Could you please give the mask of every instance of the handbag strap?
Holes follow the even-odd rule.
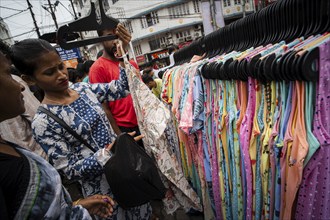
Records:
[[[90,144],[73,130],[70,126],[57,116],[47,109],[39,105],[38,110],[46,114],[52,118],[58,123],[65,129],[73,136],[87,147],[92,151],[95,153],[96,151]]]

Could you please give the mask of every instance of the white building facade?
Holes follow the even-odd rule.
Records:
[[[146,0],[103,0],[104,7],[107,15],[119,19],[126,27],[132,35],[132,51],[128,52],[131,58],[135,55],[137,63],[141,65],[155,59],[166,59],[168,56],[168,47],[175,44],[181,47],[191,42],[200,38],[204,35],[203,26],[202,10],[207,10],[202,8],[201,0],[171,0],[167,1],[159,0],[154,0],[150,1]],[[224,20],[242,17],[243,13],[243,0],[221,0]],[[74,4],[81,16],[86,16],[90,9],[90,4],[89,0],[74,0]],[[98,51],[102,49],[102,45],[93,45],[88,47],[90,58],[95,59]],[[254,11],[254,5],[252,0],[246,0],[245,9],[246,13],[250,13]],[[98,36],[94,33],[84,33],[84,37]],[[98,1],[95,1],[96,7],[98,9]],[[212,23],[212,19],[208,22]]]

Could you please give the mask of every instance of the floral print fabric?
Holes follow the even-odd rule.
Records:
[[[165,184],[171,188],[175,196],[171,199],[164,198],[164,203],[167,213],[172,213],[182,205],[186,211],[192,208],[202,211],[202,209],[199,198],[186,179],[180,167],[175,154],[172,150],[173,146],[168,145],[176,142],[171,140],[177,137],[172,136],[170,124],[171,119],[169,110],[165,107],[163,103],[155,97],[144,83],[138,78],[130,64],[126,62],[126,68],[129,86],[133,100],[135,109],[137,115],[139,127],[141,132],[144,136],[143,140],[146,151],[154,157],[161,173],[165,179]]]

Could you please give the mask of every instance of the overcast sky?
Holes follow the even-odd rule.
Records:
[[[20,40],[28,38],[36,38],[37,36],[36,32],[32,31],[35,27],[29,10],[28,9],[28,5],[26,0],[0,0],[0,17],[2,17],[9,27],[11,33],[15,40]],[[48,4],[48,0],[29,0],[33,7],[32,9],[35,15],[36,20],[40,30],[41,35],[45,33],[51,32],[55,31],[55,25],[50,13],[41,7],[43,5],[49,8]],[[66,0],[60,0],[60,4],[56,7],[56,11],[55,13],[59,26],[64,23],[73,20],[73,14],[71,6],[70,1]],[[57,0],[50,0],[53,5]],[[69,11],[72,13],[70,15]]]

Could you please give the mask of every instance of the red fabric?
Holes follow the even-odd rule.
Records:
[[[129,60],[129,61],[133,67],[135,67],[138,71],[139,69],[138,64],[132,59]]]
[[[119,77],[119,62],[113,61],[103,57],[98,58],[90,68],[89,79],[90,83],[107,83],[113,80],[117,80]],[[126,96],[128,97],[122,99],[110,102],[109,103],[110,110],[118,126],[129,127],[134,127],[138,125],[136,115],[134,109],[132,100],[131,95]],[[129,61],[134,67],[138,65],[133,61]]]

